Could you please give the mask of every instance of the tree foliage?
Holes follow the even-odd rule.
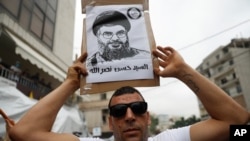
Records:
[[[158,132],[157,127],[157,126],[159,123],[159,122],[158,118],[157,118],[153,116],[151,116],[151,124],[149,129],[151,134],[156,134]]]
[[[186,119],[183,117],[181,117],[179,121],[178,119],[171,128],[175,128],[187,126],[195,123],[200,121],[200,120],[198,117],[197,119],[195,115],[192,116]]]

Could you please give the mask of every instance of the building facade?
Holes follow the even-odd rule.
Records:
[[[108,120],[109,114],[108,106],[109,100],[111,97],[113,93],[113,91],[109,91],[111,92],[108,92],[100,94],[92,94],[87,96],[83,96],[83,102],[79,104],[79,109],[84,112],[85,118],[87,122],[87,127],[89,132],[94,136],[100,137],[103,138],[109,138],[112,136],[112,132],[109,128]],[[96,135],[95,134],[95,129],[99,129],[101,132],[100,134]]]
[[[238,39],[232,39],[230,43],[224,46],[220,47],[204,59],[202,63],[197,67],[197,71],[198,71],[220,87],[227,93],[236,101],[244,107],[250,112],[250,86],[249,88],[250,80],[250,38],[240,38]],[[202,120],[210,117],[206,111],[201,103],[199,101],[199,106]]]
[[[48,91],[56,87],[65,79],[68,67],[72,62],[74,38],[75,10],[75,0],[0,0],[0,53],[1,63],[5,67],[1,69],[1,77],[13,80],[17,82],[17,88],[27,95],[31,95],[35,98],[38,99],[46,95]],[[20,70],[17,74],[12,66],[16,67]]]

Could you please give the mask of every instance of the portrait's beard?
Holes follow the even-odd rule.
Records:
[[[118,60],[123,59],[121,58],[126,58],[128,55],[130,51],[129,50],[129,43],[127,40],[125,43],[118,41],[113,41],[122,45],[121,46],[121,47],[117,49],[111,49],[107,46],[110,44],[112,44],[112,42],[110,42],[106,44],[102,43],[104,42],[99,41],[99,46],[102,50],[101,56],[107,61]]]

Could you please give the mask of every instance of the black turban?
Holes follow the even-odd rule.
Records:
[[[97,16],[93,24],[92,29],[95,36],[97,32],[101,26],[109,24],[112,25],[119,25],[123,26],[128,32],[130,30],[131,26],[129,21],[125,15],[117,11],[106,11]]]

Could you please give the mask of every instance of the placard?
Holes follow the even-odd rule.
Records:
[[[143,11],[148,11],[149,9],[149,4],[148,2],[150,1],[146,0],[82,0],[81,5],[82,3],[82,13],[85,14],[86,12],[86,6],[90,5],[94,6],[103,5],[101,6],[106,5],[119,5],[134,4],[141,4],[143,7]]]
[[[86,17],[83,21],[83,29],[82,52],[88,52],[88,57],[85,63],[89,75],[81,80],[81,94],[102,93],[108,91],[112,91],[122,86],[128,85],[136,87],[159,86],[159,77],[153,73],[153,68],[159,66],[151,54],[151,50],[155,48],[155,42],[150,23],[149,14],[143,11],[142,5],[114,5],[94,6],[90,5],[86,7]]]

